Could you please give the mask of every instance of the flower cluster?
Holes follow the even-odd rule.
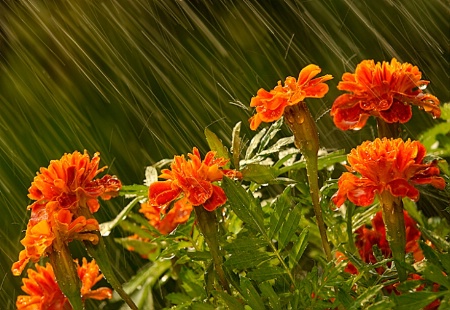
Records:
[[[424,184],[430,184],[435,187],[441,189],[445,189],[445,180],[439,176],[440,171],[435,162],[427,163],[422,163],[426,153],[425,147],[420,142],[416,141],[397,139],[378,138],[373,141],[367,141],[351,151],[347,158],[350,165],[346,167],[350,172],[343,173],[339,179],[338,184],[339,189],[332,199],[335,204],[339,207],[348,199],[355,204],[361,206],[368,206],[373,202],[376,194],[380,194],[386,191],[390,192],[394,197],[408,197],[416,202],[419,197],[419,191],[413,186]],[[360,173],[360,178],[352,173],[354,172]]]
[[[355,231],[356,235],[355,244],[358,250],[360,256],[363,261],[368,264],[373,264],[377,263],[377,259],[374,254],[373,247],[377,246],[385,259],[392,258],[392,252],[386,237],[386,231],[382,216],[382,212],[380,211],[372,218],[370,226],[365,225],[359,228]],[[406,234],[406,253],[412,253],[415,262],[419,262],[423,260],[424,256],[418,242],[421,237],[421,233],[418,229],[416,223],[405,210],[403,213],[405,222]],[[348,262],[345,271],[352,274],[358,274],[357,268],[350,262]],[[439,298],[428,305],[425,309],[429,310],[438,308],[440,304]],[[390,284],[384,288],[389,292],[393,292],[396,294],[400,294],[395,285]],[[336,255],[339,261],[348,260],[343,253],[337,251]],[[381,276],[385,271],[383,267],[377,267],[377,271]],[[412,274],[409,278],[413,279],[420,280],[420,276],[416,274]],[[423,287],[419,287],[417,290],[423,289]]]
[[[349,92],[338,97],[334,102],[331,111],[335,125],[342,130],[355,129],[362,129],[370,115],[380,118],[388,123],[404,123],[410,120],[412,116],[411,104],[418,106],[436,117],[440,116],[439,100],[435,96],[422,92],[430,82],[421,79],[422,75],[417,66],[406,63],[400,63],[394,57],[391,62],[376,63],[372,60],[365,60],[358,64],[354,73],[344,73],[337,89]]]
[[[158,181],[151,184],[149,188],[149,204],[143,204],[140,211],[149,219],[151,225],[158,229],[162,234],[167,234],[174,230],[179,224],[185,223],[188,219],[194,207],[201,206],[207,210],[212,211],[226,202],[226,197],[225,193],[221,187],[212,182],[221,181],[224,176],[232,178],[241,178],[241,173],[237,171],[223,168],[228,162],[228,160],[220,157],[216,157],[216,152],[211,151],[206,154],[204,159],[202,160],[198,149],[194,147],[191,155],[188,153],[189,161],[183,156],[175,156],[170,169],[163,169],[160,178],[166,179],[166,181]]]
[[[57,283],[52,264],[48,263],[45,266],[35,265],[36,270],[28,269],[28,277],[22,279],[23,284],[22,289],[27,295],[20,295],[17,297],[16,306],[18,310],[34,310],[67,309],[72,309],[68,299],[61,291]],[[78,275],[82,284],[81,295],[83,300],[90,298],[98,300],[109,299],[112,297],[112,289],[104,287],[93,290],[92,287],[104,277],[99,273],[99,268],[94,260],[88,263],[84,257],[81,265],[77,265]]]
[[[14,275],[20,275],[29,261],[37,262],[41,257],[54,250],[59,250],[52,247],[56,238],[66,244],[73,240],[88,240],[94,243],[98,242],[98,236],[93,232],[99,229],[99,223],[90,215],[99,209],[98,197],[107,200],[116,195],[121,187],[121,182],[114,176],[106,175],[100,179],[93,179],[107,167],[98,168],[100,158],[98,153],[94,154],[92,161],[86,151],[82,154],[77,151],[71,154],[64,154],[60,160],[52,160],[48,168],[41,168],[29,189],[29,198],[36,201],[27,207],[31,210],[31,217],[27,226],[26,235],[21,242],[26,248],[19,253],[19,261],[13,264],[12,271]]]
[[[293,77],[287,77],[282,87],[280,80],[276,87],[268,92],[262,88],[257,91],[257,96],[252,98],[250,106],[256,108],[256,114],[249,119],[251,129],[256,130],[262,122],[272,122],[281,118],[287,106],[295,105],[302,101],[307,97],[314,98],[322,98],[328,91],[329,87],[324,82],[334,78],[328,74],[317,78],[313,78],[322,71],[317,65],[311,64],[302,69],[297,80]]]

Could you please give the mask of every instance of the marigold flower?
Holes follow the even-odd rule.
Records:
[[[163,169],[160,178],[167,179],[167,181],[158,181],[151,184],[149,188],[149,202],[152,212],[148,211],[150,207],[146,207],[144,213],[152,214],[151,219],[157,229],[164,233],[168,233],[174,229],[177,225],[187,221],[194,206],[198,206],[202,205],[207,211],[212,211],[226,202],[226,195],[222,188],[212,182],[220,181],[225,176],[232,178],[241,177],[241,173],[237,171],[223,168],[229,161],[220,157],[216,158],[216,152],[209,151],[202,162],[198,149],[194,147],[192,154],[187,154],[190,160],[186,160],[185,155],[175,157],[170,169]],[[173,207],[169,209],[169,205],[175,200],[177,200]],[[159,215],[164,217],[159,219],[155,208],[159,209]]]
[[[272,122],[278,120],[283,116],[285,108],[299,103],[308,97],[313,98],[322,98],[328,91],[328,85],[323,83],[334,78],[328,74],[317,78],[313,78],[322,71],[317,65],[311,64],[302,69],[297,80],[293,77],[287,77],[282,87],[280,80],[277,86],[272,90],[268,92],[262,88],[257,91],[257,96],[252,98],[249,106],[256,107],[256,114],[249,119],[251,129],[255,131],[262,122]]]
[[[36,270],[28,269],[28,278],[24,278],[22,289],[27,295],[21,295],[17,297],[16,306],[18,310],[45,310],[72,309],[68,299],[61,291],[56,281],[55,275],[51,264],[47,262],[46,267],[35,264]],[[100,300],[105,299],[110,299],[112,296],[112,289],[104,287],[94,290],[91,288],[103,277],[99,273],[99,269],[94,260],[89,263],[83,258],[82,266],[78,266],[78,274],[82,282],[82,288],[81,293],[83,300],[89,298]]]
[[[118,194],[122,183],[115,177],[106,175],[100,179],[93,179],[97,174],[103,171],[106,167],[98,169],[98,165],[100,160],[99,153],[95,154],[91,161],[86,151],[83,155],[77,151],[71,154],[66,154],[59,160],[52,160],[48,168],[41,168],[29,189],[29,198],[37,200],[28,207],[31,211],[31,217],[27,226],[26,235],[21,242],[26,248],[19,253],[19,261],[13,264],[12,271],[14,275],[19,275],[30,260],[36,262],[43,256],[54,250],[52,246],[54,239],[58,238],[67,243],[75,239],[82,240],[88,240],[94,243],[98,243],[98,237],[93,231],[98,230],[99,226],[96,220],[79,214],[81,208],[88,208],[88,213],[97,211],[99,207],[98,197],[106,200]]]
[[[443,178],[439,176],[440,171],[435,162],[424,164],[423,160],[426,153],[426,149],[420,142],[416,141],[397,139],[378,138],[373,141],[367,141],[351,151],[347,158],[350,165],[345,168],[350,171],[342,174],[338,182],[338,191],[332,198],[333,202],[339,207],[348,199],[355,204],[361,206],[369,206],[374,200],[375,194],[380,194],[388,190],[394,197],[408,197],[414,201],[417,201],[419,197],[419,192],[413,185],[430,184],[439,189],[445,189],[445,182]],[[362,177],[356,177],[352,172],[358,172]]]
[[[344,73],[337,89],[349,92],[338,97],[334,102],[331,111],[335,125],[342,130],[361,129],[366,123],[370,115],[383,119],[387,123],[404,123],[410,120],[412,116],[412,110],[411,105],[416,105],[430,113],[435,117],[440,117],[439,99],[434,96],[423,92],[430,81],[421,80],[422,74],[417,67],[407,63],[400,63],[394,57],[391,62],[376,63],[372,60],[365,60],[358,64],[354,73]]]
[[[89,207],[91,213],[97,212],[99,206],[98,197],[107,200],[116,195],[121,188],[121,183],[115,176],[106,175],[100,179],[93,178],[108,167],[98,168],[100,159],[100,155],[97,151],[91,161],[86,150],[83,155],[77,151],[71,154],[64,154],[60,160],[52,160],[48,168],[42,167],[29,188],[29,198],[37,201],[28,207],[32,209],[35,204],[41,204],[44,202],[50,202],[57,203],[58,207],[73,210],[85,205]]]

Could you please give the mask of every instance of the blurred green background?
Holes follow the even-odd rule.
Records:
[[[329,0],[325,1],[246,1],[159,1],[145,0],[123,1],[48,1],[4,1],[0,5],[0,189],[2,214],[0,218],[0,309],[12,309],[20,291],[21,278],[11,276],[10,265],[17,260],[29,215],[27,190],[37,170],[67,152],[88,150],[91,155],[99,150],[103,164],[109,166],[108,173],[117,174],[124,184],[141,183],[144,177],[144,167],[163,159],[191,151],[193,146],[198,146],[203,154],[208,150],[203,131],[206,126],[229,145],[231,130],[237,121],[243,121],[242,132],[248,138],[252,137],[247,120],[253,112],[248,107],[251,98],[261,86],[269,90],[288,75],[296,77],[301,69],[309,63],[319,64],[325,74],[331,74],[336,78],[329,83],[330,91],[324,99],[312,101],[310,107],[319,127],[322,146],[328,149],[350,148],[376,135],[373,120],[361,131],[343,133],[334,127],[328,111],[339,93],[336,86],[344,71],[352,71],[362,59],[390,60],[394,57],[418,66],[426,80],[432,81],[427,90],[445,102],[449,102],[449,2],[436,0],[374,1]],[[110,252],[115,267],[124,281],[146,262],[133,253],[129,253],[109,239]],[[415,137],[437,121],[415,109],[413,118],[404,128],[404,137]],[[98,215],[99,222],[111,220],[127,202],[120,198],[104,204]],[[115,236],[124,234],[116,228]],[[75,248],[80,256],[83,250]]]

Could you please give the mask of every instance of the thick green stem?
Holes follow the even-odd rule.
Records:
[[[320,204],[320,194],[318,182],[318,161],[319,139],[316,124],[305,103],[300,101],[298,104],[286,107],[284,114],[285,120],[294,135],[294,143],[301,152],[305,158],[311,197],[318,227],[322,241],[322,245],[328,261],[332,260],[331,250],[327,236],[326,229],[322,214],[322,210]]]
[[[215,270],[218,276],[220,284],[224,290],[230,293],[230,289],[223,267],[223,258],[220,247],[219,243],[218,232],[218,226],[217,219],[215,211],[208,211],[203,208],[203,205],[194,207],[197,221],[197,225],[205,239],[212,257]]]
[[[406,235],[402,200],[401,197],[394,197],[389,191],[385,191],[379,195],[386,232],[386,236],[390,246],[400,281],[405,281],[407,278],[407,273],[403,266],[405,262]]]
[[[81,292],[81,282],[77,271],[77,267],[72,257],[68,247],[60,238],[56,238],[53,243],[53,250],[49,256],[51,264],[53,268],[58,285],[65,296],[68,298],[71,305],[74,310],[80,310],[85,309],[82,299]]]
[[[378,117],[377,118],[377,123],[378,137],[381,138],[385,137],[389,139],[390,138],[397,139],[400,135],[399,124],[398,122],[394,123],[387,123],[382,119]]]

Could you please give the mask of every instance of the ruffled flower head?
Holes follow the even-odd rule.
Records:
[[[222,169],[228,162],[228,160],[220,157],[215,158],[216,152],[211,151],[207,153],[203,161],[197,148],[193,148],[192,154],[188,154],[189,160],[183,156],[175,156],[170,169],[163,169],[160,178],[167,179],[167,181],[158,181],[151,184],[149,188],[149,205],[143,205],[141,212],[150,216],[150,223],[156,227],[159,231],[165,234],[171,232],[177,225],[187,221],[194,206],[203,206],[207,211],[212,211],[225,203],[227,198],[222,188],[214,183],[221,180],[225,176],[232,178],[241,177],[241,173],[234,170]],[[176,201],[171,207],[171,202]]]
[[[417,66],[406,63],[400,63],[394,57],[391,62],[376,63],[372,60],[365,60],[358,64],[354,73],[344,73],[338,85],[339,90],[347,91],[348,93],[339,96],[334,102],[331,111],[335,125],[342,130],[361,129],[366,123],[369,116],[379,117],[387,123],[404,123],[410,120],[412,116],[412,110],[411,105],[416,105],[430,113],[435,117],[440,117],[439,99],[430,94],[425,94],[423,91],[430,82],[421,79],[422,75]]]
[[[250,105],[252,107],[256,107],[256,114],[249,119],[251,129],[256,130],[262,122],[272,122],[280,119],[283,115],[285,108],[299,103],[308,97],[313,98],[322,98],[328,92],[329,86],[323,82],[333,79],[332,75],[325,75],[321,77],[313,78],[322,71],[317,65],[311,64],[302,69],[297,80],[293,77],[287,77],[283,87],[280,80],[277,86],[269,92],[261,88],[257,91],[257,96],[252,98]]]
[[[68,310],[72,309],[68,299],[61,291],[56,281],[55,275],[51,264],[47,263],[45,267],[36,264],[36,270],[28,269],[28,278],[24,278],[22,289],[27,295],[21,295],[17,297],[16,306],[18,310]],[[84,257],[82,266],[78,266],[78,275],[82,283],[81,295],[83,300],[88,298],[100,300],[112,298],[112,289],[104,287],[98,289],[92,290],[92,288],[103,276],[99,274],[99,269],[94,260],[89,263]]]
[[[38,262],[41,257],[54,250],[52,246],[54,239],[58,238],[66,244],[73,240],[87,240],[97,244],[98,236],[92,231],[99,230],[99,225],[96,219],[80,215],[80,208],[87,208],[91,212],[96,212],[99,208],[98,196],[105,200],[117,195],[122,183],[114,176],[106,175],[100,179],[93,179],[97,174],[103,171],[106,167],[98,169],[98,165],[100,160],[99,153],[95,154],[91,161],[86,151],[83,155],[77,151],[71,154],[66,154],[59,160],[51,160],[49,168],[41,168],[29,189],[29,198],[37,200],[28,207],[31,211],[31,217],[27,226],[26,235],[21,241],[25,248],[19,255],[19,261],[13,264],[12,271],[14,275],[20,275],[29,261]]]
[[[367,206],[373,203],[376,194],[380,194],[384,191],[389,191],[394,197],[408,197],[414,201],[417,201],[419,197],[419,191],[413,186],[424,184],[430,184],[439,189],[445,189],[445,182],[443,178],[439,177],[440,171],[435,162],[424,164],[423,160],[426,153],[426,149],[420,142],[416,141],[397,139],[378,138],[373,141],[367,141],[351,151],[347,158],[350,165],[346,167],[350,172],[343,173],[339,179],[338,184],[339,189],[332,199],[335,205],[340,206],[348,199],[355,204],[361,206]],[[358,172],[361,176],[356,176],[351,172]]]
[[[372,264],[378,263],[373,251],[373,246],[376,245],[380,250],[384,258],[392,258],[392,252],[386,237],[386,229],[383,220],[381,210],[372,218],[370,226],[365,225],[358,228],[355,232],[356,234],[355,243],[361,258],[365,263]],[[418,242],[421,236],[420,232],[417,228],[416,222],[410,217],[406,211],[403,211],[405,221],[406,235],[406,253],[412,253],[416,262],[421,261],[424,257]],[[356,274],[358,273],[357,269],[352,263],[348,263],[345,271],[349,273]],[[338,252],[337,255],[340,261],[346,259],[343,253]],[[383,272],[383,268],[377,270],[382,274]]]

